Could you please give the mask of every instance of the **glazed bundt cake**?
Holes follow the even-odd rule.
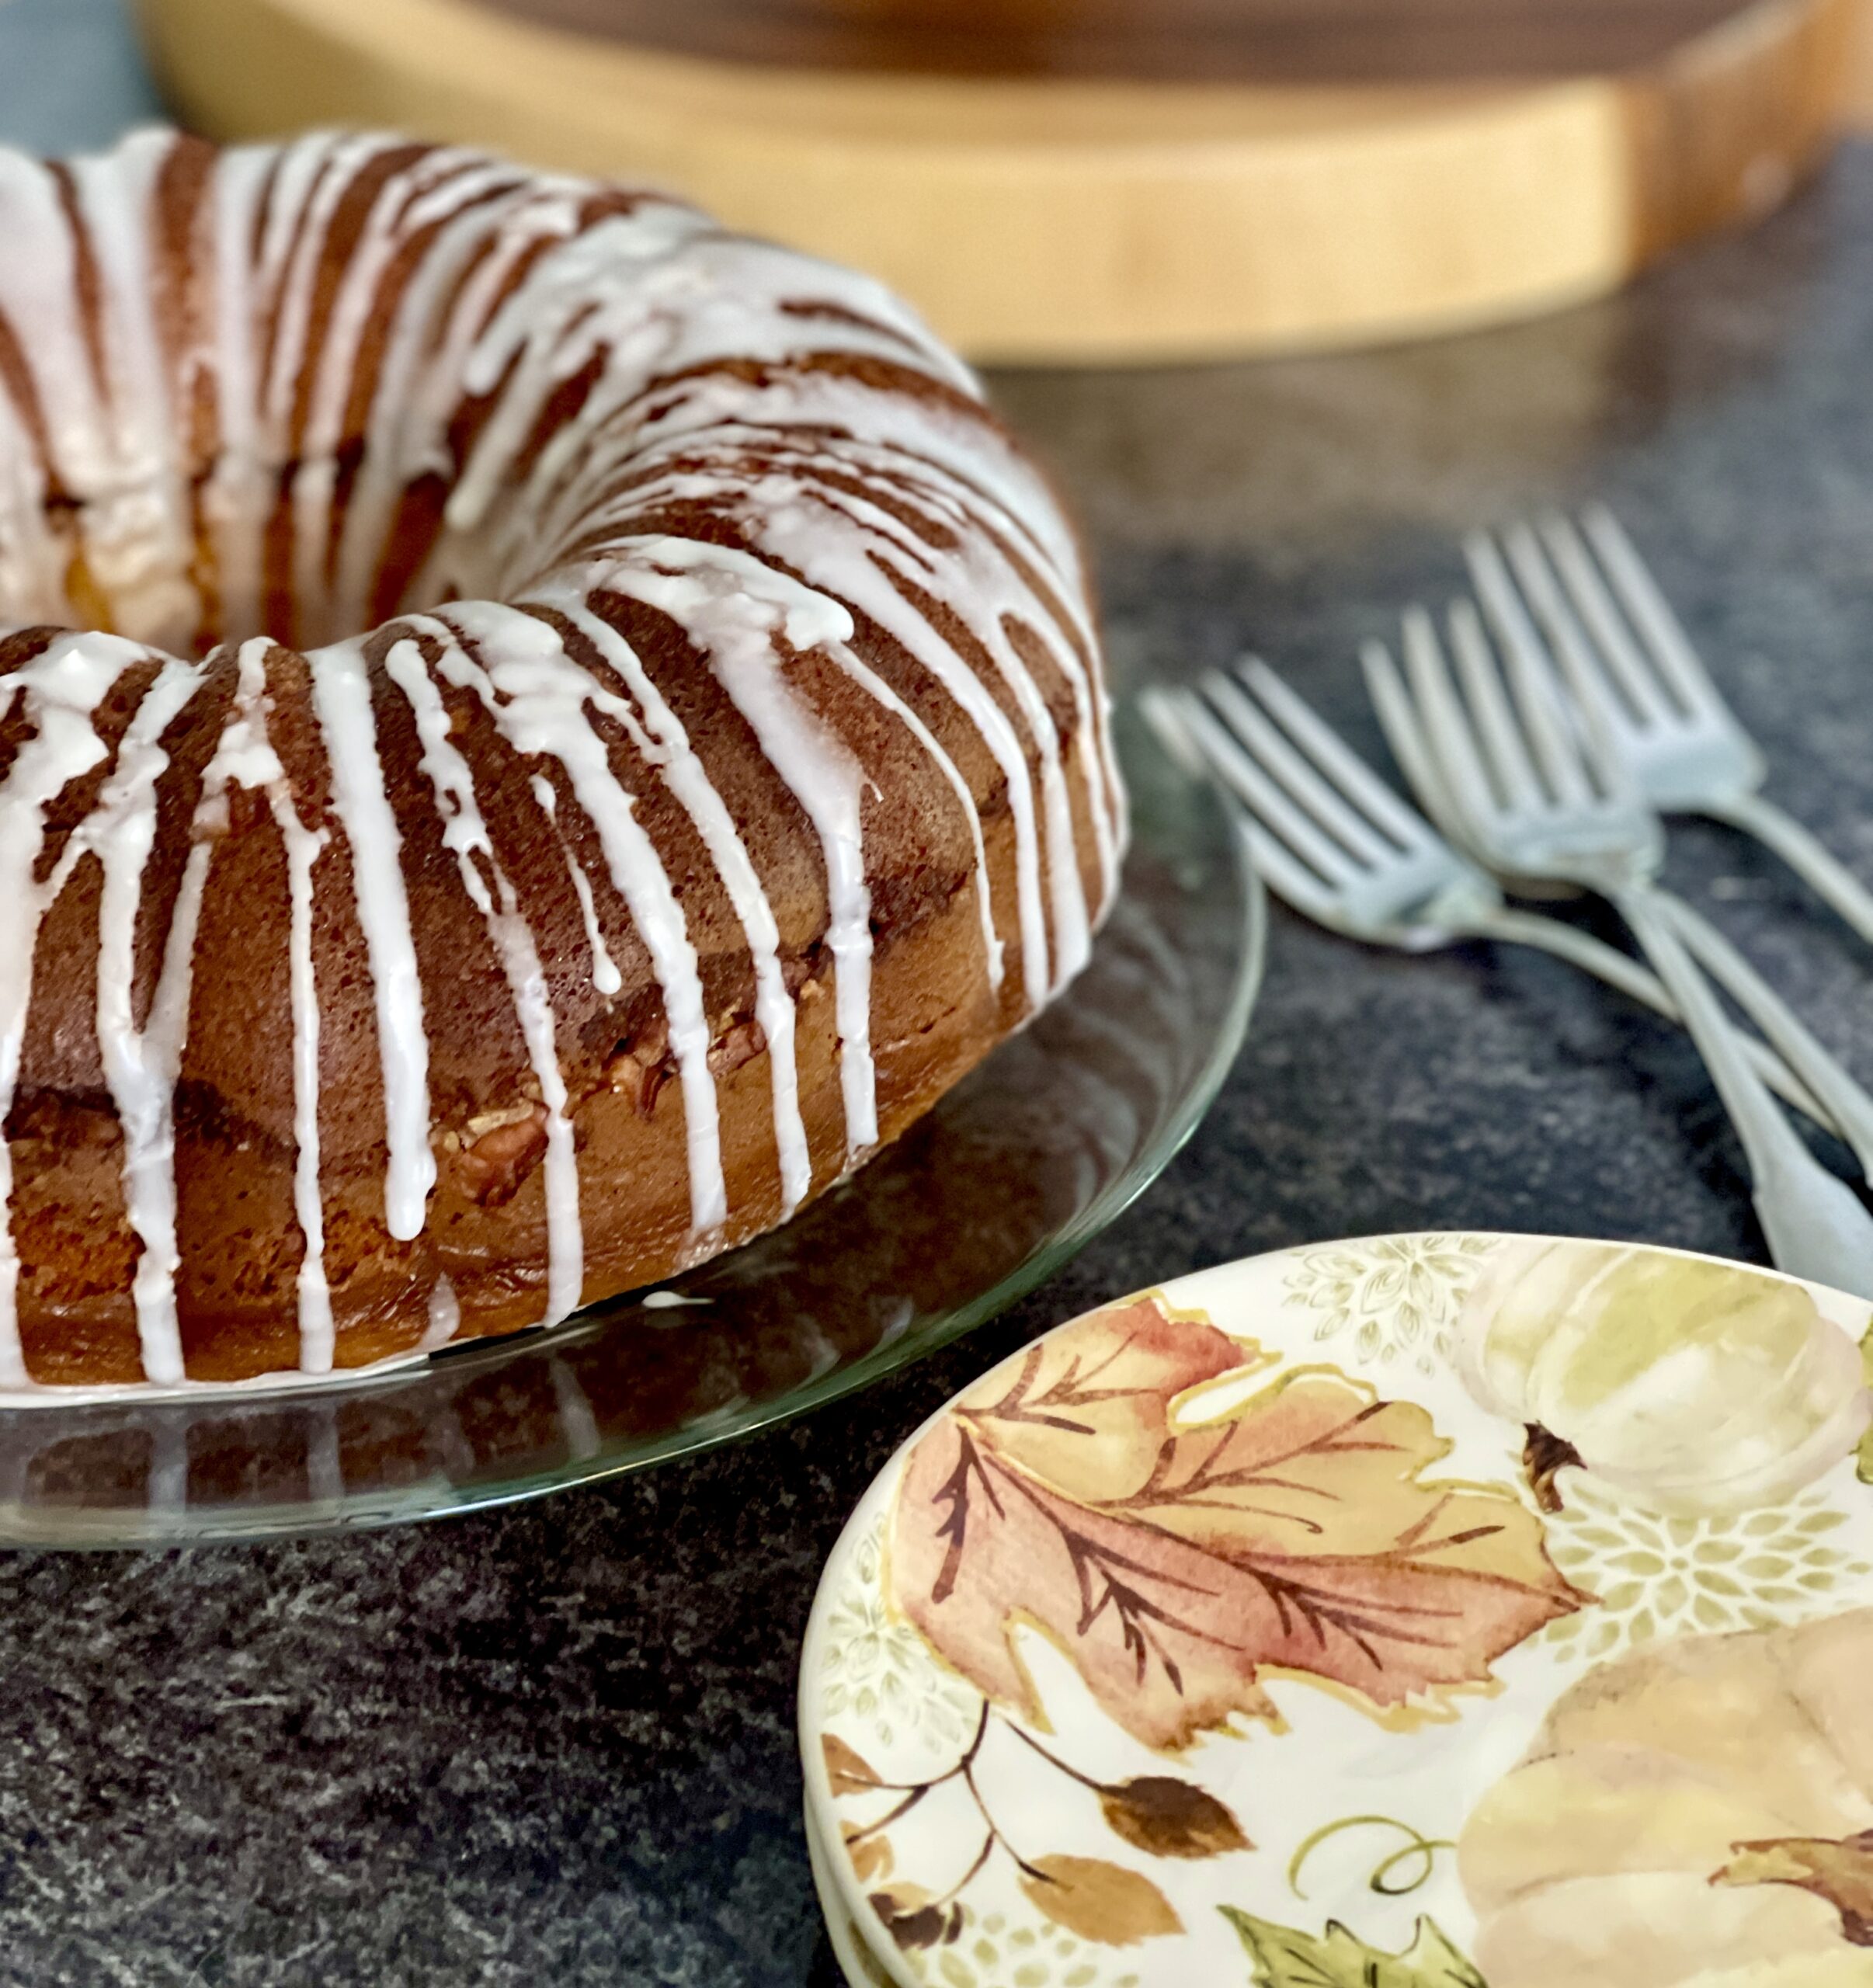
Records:
[[[1075,974],[1114,891],[1124,829],[1096,648],[1075,542],[1042,480],[985,408],[971,374],[874,283],[722,229],[671,199],[527,172],[472,151],[336,133],[231,150],[155,130],[69,164],[0,155],[0,1384],[175,1382],[356,1366],[415,1347],[535,1325],[668,1274],[781,1221],[901,1130]]]

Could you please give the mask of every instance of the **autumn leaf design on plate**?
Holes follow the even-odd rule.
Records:
[[[1147,1745],[1175,1748],[1236,1712],[1276,1718],[1259,1680],[1265,1671],[1295,1673],[1349,1692],[1374,1711],[1433,1710],[1449,1688],[1487,1682],[1493,1659],[1583,1601],[1546,1558],[1539,1519],[1507,1488],[1423,1481],[1449,1448],[1417,1405],[1385,1400],[1332,1368],[1304,1368],[1256,1382],[1269,1357],[1148,1295],[1055,1332],[963,1396],[909,1454],[893,1512],[890,1562],[895,1600],[938,1651],[983,1692],[1038,1722],[1041,1710],[1015,1649],[1016,1626],[1034,1625],[1066,1653],[1110,1715]],[[1232,1376],[1220,1413],[1187,1427],[1174,1413],[1190,1391]]]
[[[1125,1947],[1145,1938],[1182,1932],[1182,1922],[1159,1889],[1142,1875],[1102,1860],[1053,1854],[1038,1858],[1021,1872],[1019,1882],[1032,1903],[1050,1920],[1081,1938],[1109,1945]]]
[[[836,1797],[874,1791],[882,1785],[877,1774],[852,1746],[836,1735],[826,1734],[822,1737],[822,1749],[831,1790]]]
[[[1253,1847],[1232,1811],[1215,1797],[1196,1785],[1172,1776],[1142,1776],[1099,1788],[1101,1810],[1108,1827],[1133,1847],[1155,1856],[1197,1860]]]
[[[1399,1955],[1382,1953],[1360,1940],[1339,1923],[1329,1921],[1324,1935],[1317,1938],[1227,1906],[1220,1908],[1242,1939],[1254,1969],[1253,1988],[1487,1988],[1482,1976],[1430,1920],[1420,1919],[1411,1946]]]
[[[1183,1930],[1176,1913],[1159,1889],[1143,1875],[1103,1860],[1053,1854],[1023,1856],[1009,1838],[978,1777],[985,1744],[997,1731],[1046,1767],[1096,1796],[1107,1827],[1131,1847],[1157,1857],[1196,1861],[1253,1848],[1229,1807],[1204,1789],[1169,1775],[1152,1774],[1106,1782],[1086,1773],[1002,1716],[998,1723],[985,1700],[968,1747],[947,1768],[919,1781],[887,1782],[849,1743],[833,1735],[822,1735],[822,1756],[831,1791],[836,1799],[895,1796],[888,1810],[864,1823],[842,1823],[841,1839],[854,1874],[861,1883],[890,1877],[896,1858],[884,1830],[917,1808],[937,1789],[957,1783],[975,1809],[981,1835],[972,1858],[940,1897],[919,1887],[894,1886],[870,1893],[870,1901],[891,1936],[906,1949],[955,1938],[960,1895],[968,1889],[998,1852],[1013,1864],[1021,1889],[1045,1918],[1083,1940],[1119,1947]]]

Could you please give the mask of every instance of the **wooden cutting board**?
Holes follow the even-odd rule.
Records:
[[[1850,54],[1847,94],[1847,120],[1850,130],[1873,134],[1873,0],[1864,0],[1857,34]]]
[[[1677,243],[1773,207],[1823,155],[1840,118],[1864,0],[1155,0],[1150,19],[1179,33],[1127,40],[1146,0],[912,0],[895,8],[901,30],[1026,6],[1046,33],[866,44],[861,32],[895,13],[877,0],[137,0],[153,57],[180,114],[210,135],[245,137],[337,120],[490,144],[533,160],[676,186],[737,224],[873,269],[921,304],[937,327],[979,360],[1006,363],[1146,363],[1366,342],[1452,329],[1546,309],[1606,290]],[[738,15],[792,30],[757,61],[726,59]]]

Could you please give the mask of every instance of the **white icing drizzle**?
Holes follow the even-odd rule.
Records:
[[[370,965],[384,1097],[387,1159],[385,1190],[386,1224],[394,1238],[408,1241],[421,1233],[436,1170],[429,1141],[429,1044],[398,829],[377,748],[368,669],[361,641],[353,640],[308,652],[314,704],[328,746],[334,812],[343,829],[351,857],[356,906]]]
[[[780,634],[797,652],[849,641],[854,629],[846,608],[740,552],[695,540],[662,538],[620,543],[636,557],[607,564],[594,577],[603,586],[671,614],[703,650],[714,673],[817,832],[825,863],[831,917],[826,940],[834,960],[848,1164],[854,1164],[878,1139],[875,1068],[870,1050],[870,895],[865,877],[861,823],[862,768],[847,747],[788,682],[773,638]]]
[[[811,1189],[811,1161],[799,1103],[794,1003],[786,987],[780,960],[778,924],[745,843],[679,721],[622,634],[569,590],[543,597],[581,631],[624,679],[643,718],[650,756],[703,838],[747,938],[756,978],[756,1017],[766,1038],[770,1062],[773,1115],[784,1214],[791,1214]]]
[[[450,741],[450,718],[416,641],[407,639],[392,645],[385,659],[387,672],[409,701],[424,752],[419,766],[430,780],[444,822],[443,845],[454,854],[464,890],[483,919],[511,990],[520,1027],[547,1115],[544,1169],[549,1255],[546,1324],[555,1323],[578,1307],[582,1291],[584,1248],[574,1131],[557,1049],[556,1024],[544,973],[531,930],[520,911],[513,885],[495,857],[467,761]]]
[[[363,601],[345,596],[342,575],[339,599],[327,600],[326,565],[334,526],[333,495],[344,437],[343,423],[382,282],[404,241],[506,177],[502,169],[460,151],[435,150],[384,181],[346,263],[313,360],[316,368],[294,486],[296,594],[304,614],[311,613],[320,636],[360,625]],[[387,408],[400,408],[411,354],[408,337],[390,349],[396,373],[377,384]],[[380,544],[383,529],[381,468],[397,461],[395,450],[378,448],[373,457],[381,471],[371,515],[354,520],[348,506],[344,527],[376,526]],[[426,257],[423,266],[433,283],[436,258]]]
[[[719,1230],[728,1214],[715,1084],[707,1061],[711,1043],[697,957],[680,904],[654,845],[634,815],[635,801],[612,770],[607,749],[586,714],[590,706],[642,735],[634,712],[568,655],[555,631],[538,617],[489,602],[453,603],[445,614],[430,617],[451,639],[438,668],[447,680],[477,693],[509,744],[522,754],[551,758],[564,769],[578,803],[599,836],[614,887],[627,906],[652,961],[662,993],[684,1104],[693,1229],[700,1236]],[[475,643],[486,663],[474,661],[457,637]]]
[[[489,162],[463,172],[419,203],[412,220],[427,221],[431,200],[450,209],[425,255],[407,277],[382,347],[373,403],[373,433],[343,517],[332,612],[335,627],[356,628],[365,622],[387,533],[411,472],[427,469],[447,475],[453,467],[436,437],[447,418],[434,405],[438,390],[459,377],[459,361],[450,359],[449,332],[435,349],[433,317],[442,298],[460,281],[498,227],[497,252],[488,256],[453,308],[455,320],[486,308],[485,284],[499,280],[531,238],[529,203],[538,196],[510,167]]]
[[[186,643],[200,616],[200,599],[188,573],[192,537],[186,475],[153,315],[143,304],[152,286],[144,215],[170,144],[166,134],[148,130],[134,134],[107,158],[76,159],[71,166],[75,199],[96,259],[103,305],[99,325],[109,386],[100,412],[109,438],[113,487],[86,509],[85,554],[96,582],[121,603],[124,622],[154,644]]]
[[[68,786],[105,762],[109,751],[94,727],[94,714],[127,667],[145,659],[144,650],[118,638],[73,634],[61,638],[0,683],[23,703],[35,732],[19,748],[0,793],[0,1128],[14,1104],[28,1014],[39,928],[83,852],[76,835],[70,838],[49,877],[34,878],[46,833],[46,810]],[[18,1290],[22,1267],[12,1225],[12,1158],[9,1144],[0,1136],[0,1381],[13,1386],[30,1383],[19,1334]]]
[[[256,627],[261,620],[262,541],[271,489],[259,449],[252,238],[255,209],[273,155],[263,148],[246,148],[224,153],[213,179],[211,214],[215,351],[213,375],[219,449],[200,497],[203,518],[210,533],[216,576],[224,624],[238,631]]]
[[[829,488],[815,490],[804,522],[795,484],[779,475],[749,480],[745,474],[672,478],[675,489],[729,503],[774,553],[860,607],[928,666],[975,721],[1006,776],[1016,819],[1025,978],[1034,1006],[1079,971],[1089,952],[1089,914],[1079,874],[1058,728],[1028,666],[1008,636],[1004,620],[1012,618],[1043,634],[1051,620],[1004,561],[987,551],[961,504],[893,478],[888,495],[931,513],[961,541],[947,561],[936,561],[876,502],[868,506]],[[909,579],[953,614],[992,659],[1037,752],[1048,858],[1040,853],[1027,754],[974,666],[939,638],[928,621],[892,583],[894,574]],[[1108,896],[1116,874],[1116,834],[1094,761],[1086,760],[1087,791]],[[1083,745],[1093,717],[1084,671],[1066,642],[1055,639],[1047,645],[1084,710],[1077,730]],[[836,526],[839,515],[861,516],[868,532],[855,544]],[[1051,967],[1041,905],[1044,881],[1052,919],[1054,958]],[[842,444],[822,457],[850,472],[853,451]]]
[[[829,596],[855,606],[920,660],[976,727],[1006,781],[1016,832],[1018,916],[1021,934],[1023,977],[1030,1009],[1037,1009],[1050,990],[1049,954],[1032,780],[1025,753],[1013,727],[970,664],[948,644],[936,641],[929,624],[892,583],[877,547],[857,537],[851,511],[823,496],[808,508],[798,487],[766,478],[749,495],[766,547]],[[909,727],[936,760],[967,812],[975,861],[986,971],[991,987],[999,988],[1004,975],[1004,947],[996,931],[978,810],[960,770],[916,714],[843,642],[832,647],[843,668]],[[919,549],[889,530],[888,515],[871,506],[864,519],[922,568],[916,577],[927,586],[932,575]],[[678,483],[690,494],[726,498],[736,492],[725,479],[688,478]]]
[[[315,1374],[331,1371],[335,1350],[335,1323],[325,1267],[323,1208],[320,1178],[320,1019],[312,947],[314,865],[330,841],[326,830],[307,829],[300,818],[285,771],[271,745],[267,728],[266,661],[273,644],[258,637],[242,645],[238,655],[235,719],[246,735],[224,738],[223,754],[239,753],[238,784],[264,792],[283,843],[289,875],[289,975],[293,1034],[295,1214],[302,1232],[304,1251],[297,1281],[301,1371]]]
[[[168,656],[209,620],[243,638],[281,610],[269,589],[290,582],[294,627],[325,642],[306,659],[368,968],[384,1078],[387,1226],[405,1241],[421,1232],[433,1182],[429,1048],[403,852],[377,738],[373,691],[408,704],[448,852],[501,963],[547,1128],[547,1316],[579,1302],[586,1246],[559,1024],[528,907],[495,853],[441,686],[467,691],[491,717],[562,852],[590,951],[590,996],[612,999],[624,984],[565,802],[575,803],[652,964],[683,1097],[695,1256],[728,1221],[710,1020],[683,899],[606,743],[617,735],[688,821],[740,925],[769,1059],[781,1206],[791,1212],[812,1185],[779,923],[750,850],[661,674],[591,603],[603,587],[674,620],[811,823],[825,864],[847,1165],[879,1137],[864,817],[869,781],[850,735],[805,687],[829,664],[880,714],[857,738],[900,736],[926,757],[968,828],[985,987],[1003,986],[1005,926],[1030,1012],[1077,970],[1115,884],[1124,818],[1075,544],[1037,474],[977,412],[975,377],[875,283],[718,230],[690,209],[452,150],[334,133],[228,151],[171,194],[174,136],[155,131],[58,174],[0,149],[0,334],[26,370],[0,372],[0,628],[107,613],[123,636],[64,636],[0,682],[32,728],[0,785],[0,1123],[15,1100],[43,919],[86,853],[101,867],[98,1037],[124,1137],[124,1203],[139,1243],[134,1295],[146,1374],[180,1379],[174,1113],[202,911],[232,786],[263,793],[287,856],[301,1365],[316,1375],[335,1358],[321,1182],[319,1007],[312,941],[328,829],[304,822],[269,732],[268,641],[240,642],[233,701],[206,771],[146,1017],[134,1026],[131,989],[172,725],[196,722],[189,700],[212,667]],[[47,871],[47,810],[106,756],[93,714],[127,668],[151,673],[93,808]],[[0,1385],[30,1386],[20,1346],[11,1149],[0,1139]],[[1014,878],[1000,923],[969,766],[991,764],[1010,814]],[[163,221],[198,251],[163,274],[187,305],[173,325],[153,311],[158,200],[200,201]],[[408,632],[372,666],[356,628],[393,583]],[[454,1336],[461,1317],[447,1278],[433,1286],[426,1347]],[[684,505],[726,523],[745,551],[667,522]],[[856,637],[854,615],[890,638],[888,660]]]
[[[508,481],[509,466],[535,424],[539,408],[561,383],[580,370],[589,356],[603,349],[613,380],[640,381],[647,366],[678,363],[675,335],[683,318],[668,306],[679,297],[694,299],[693,259],[679,261],[676,253],[712,230],[694,210],[654,200],[573,234],[576,215],[568,215],[568,235],[556,252],[536,263],[523,284],[503,301],[479,336],[462,370],[462,384],[470,394],[487,394],[506,380],[497,408],[450,494],[447,515],[454,530],[472,531]],[[611,398],[601,389],[593,412]]]
[[[157,780],[169,761],[158,740],[201,684],[203,667],[166,660],[127,729],[96,809],[78,832],[102,864],[96,1009],[98,1044],[123,1136],[123,1183],[127,1216],[141,1245],[132,1288],[144,1375],[154,1382],[179,1382],[186,1374],[175,1292],[179,1266],[174,1151],[174,1104],[192,989],[196,936],[216,831],[225,824],[225,790],[235,768],[227,737],[207,769],[150,1006],[141,1029],[132,1017],[137,928],[144,873],[154,846],[157,823]]]
[[[612,996],[621,989],[622,978],[606,946],[599,923],[590,881],[570,843],[562,844],[570,878],[580,907],[592,957],[594,984],[600,992]],[[530,787],[539,806],[551,819],[557,820],[558,798],[551,780],[540,773],[530,776]]]

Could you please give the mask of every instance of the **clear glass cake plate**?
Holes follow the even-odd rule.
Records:
[[[0,1408],[0,1544],[98,1548],[244,1539],[397,1524],[532,1497],[728,1441],[860,1388],[967,1332],[1050,1276],[1154,1180],[1195,1127],[1243,1040],[1260,971],[1263,902],[1227,803],[1174,768],[1145,727],[1121,714],[1117,738],[1133,803],[1133,839],[1120,897],[1087,968],[1057,1003],[997,1051],[899,1141],[787,1225],[659,1289],[593,1307],[560,1326],[309,1384],[140,1390],[132,1397]]]

